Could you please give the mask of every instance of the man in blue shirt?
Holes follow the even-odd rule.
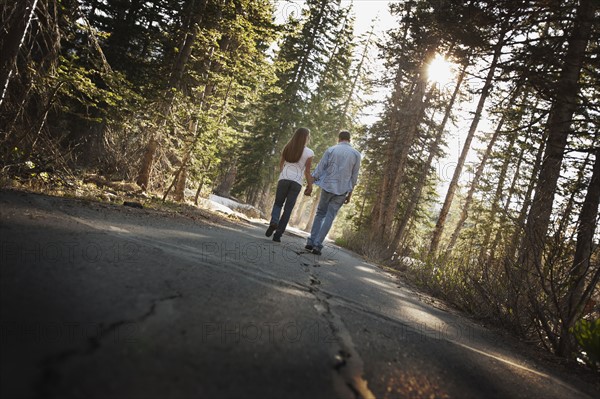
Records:
[[[318,206],[313,223],[310,236],[307,240],[306,249],[311,250],[313,254],[320,255],[323,247],[323,243],[341,206],[350,202],[352,192],[357,182],[361,158],[361,154],[350,145],[350,132],[341,130],[338,137],[338,144],[327,149],[312,175],[315,184],[322,189]]]

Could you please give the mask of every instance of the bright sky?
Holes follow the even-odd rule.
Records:
[[[380,34],[397,25],[396,19],[389,13],[389,7],[390,1],[378,0],[356,0],[352,1],[342,1],[342,3],[347,4],[353,3],[354,7],[356,19],[355,29],[357,34],[365,33],[370,27],[373,20],[377,18],[378,22],[375,26],[377,32]]]
[[[393,26],[394,20],[388,10],[388,5],[392,1],[380,0],[343,0],[342,4],[346,6],[353,2],[356,18],[356,34],[360,34],[368,31],[374,18],[379,17],[380,22],[375,28],[382,32]],[[278,21],[284,22],[290,14],[299,15],[305,3],[303,0],[275,0],[278,9],[277,14]]]

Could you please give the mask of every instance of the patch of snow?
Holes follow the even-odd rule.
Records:
[[[252,219],[242,213],[235,211],[229,207],[222,204],[211,199],[199,198],[199,204],[202,208],[217,212],[223,213],[227,215],[234,216],[247,221],[252,221]]]
[[[402,263],[407,266],[416,267],[424,267],[425,263],[418,259],[413,258],[409,257],[400,257],[399,259],[401,263]]]
[[[221,197],[210,193],[209,200],[225,206],[231,209],[245,209],[252,210],[257,209],[249,204],[245,204],[237,202],[228,198]]]

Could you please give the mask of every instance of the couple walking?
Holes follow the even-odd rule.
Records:
[[[357,181],[361,158],[361,154],[350,145],[350,133],[346,131],[341,131],[338,136],[338,144],[328,148],[313,173],[310,173],[312,160],[314,152],[307,147],[311,131],[305,128],[299,128],[284,148],[280,160],[280,174],[269,226],[265,236],[270,237],[274,232],[273,241],[280,242],[281,237],[285,230],[298,196],[302,188],[303,176],[308,184],[303,194],[311,196],[313,183],[322,188],[316,213],[314,218],[310,235],[307,240],[306,249],[311,250],[313,254],[321,255],[324,241],[341,206],[349,203],[352,193]]]

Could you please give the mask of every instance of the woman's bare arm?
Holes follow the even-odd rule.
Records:
[[[308,196],[312,193],[313,180],[314,180],[311,174],[312,157],[308,158],[305,164],[305,176],[307,183],[307,187],[305,190],[304,194]]]

